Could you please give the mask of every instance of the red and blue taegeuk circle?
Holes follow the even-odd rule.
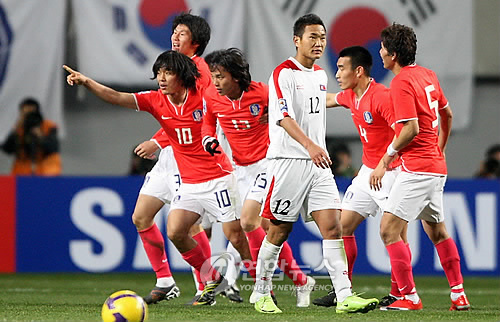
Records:
[[[174,18],[182,12],[188,11],[188,7],[184,0],[142,0],[139,6],[139,18],[143,32],[149,40],[157,46],[165,50],[171,49],[171,41],[172,25]]]
[[[336,65],[339,53],[343,48],[351,46],[362,46],[368,49],[372,56],[373,60],[373,66],[371,71],[371,75],[377,82],[381,82],[385,77],[388,71],[383,68],[383,63],[379,55],[380,45],[380,32],[389,25],[388,21],[384,15],[379,11],[370,7],[358,7],[351,7],[345,10],[336,17],[334,19],[328,28],[327,51],[329,62],[332,67]]]

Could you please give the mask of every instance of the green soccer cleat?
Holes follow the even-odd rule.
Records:
[[[255,303],[254,307],[259,313],[272,314],[282,313],[282,311],[277,307],[272,298],[270,295],[266,295],[262,297]]]
[[[366,313],[376,308],[379,302],[379,300],[375,298],[365,299],[360,297],[356,295],[352,295],[348,297],[343,301],[337,303],[336,313]]]

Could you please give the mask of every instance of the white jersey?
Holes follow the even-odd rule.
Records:
[[[305,148],[288,134],[278,123],[285,117],[289,116],[295,120],[307,136],[326,151],[325,137],[326,133],[326,108],[327,76],[324,70],[316,65],[309,69],[300,64],[295,58],[291,57],[274,69],[269,81],[269,131],[270,143],[266,157],[272,159],[277,158],[310,159],[309,154]]]

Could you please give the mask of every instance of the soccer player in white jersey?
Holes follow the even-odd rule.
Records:
[[[443,193],[447,175],[447,167],[444,153],[451,130],[452,118],[452,111],[434,72],[415,63],[417,47],[417,38],[412,28],[395,23],[382,30],[380,55],[385,68],[392,71],[395,75],[390,86],[390,94],[393,105],[396,137],[388,147],[379,164],[370,177],[370,184],[377,191],[384,185],[381,181],[390,163],[397,154],[402,160],[402,172],[397,175],[385,206],[380,228],[380,234],[389,255],[391,264],[398,286],[404,298],[396,301],[383,309],[392,310],[421,310],[423,306],[416,289],[408,250],[401,239],[400,234],[410,220],[421,220],[426,233],[435,246],[451,290],[451,310],[468,310],[470,305],[464,291],[463,280],[460,265],[460,258],[455,242],[448,233],[444,222]]]
[[[360,46],[353,46],[342,49],[339,53],[336,76],[339,86],[344,91],[334,94],[327,94],[327,107],[343,106],[349,110],[363,146],[362,166],[344,195],[342,202],[341,220],[344,245],[348,263],[348,274],[351,281],[353,268],[357,255],[357,245],[354,233],[358,226],[367,218],[382,212],[392,184],[398,172],[399,159],[394,162],[384,177],[383,189],[376,191],[370,188],[369,181],[370,174],[375,168],[394,137],[393,124],[393,111],[388,88],[382,84],[378,84],[370,75],[372,64],[372,56],[368,50]],[[392,276],[391,293],[380,301],[379,306],[387,306],[401,297],[394,278]],[[332,306],[336,305],[335,293],[332,289],[326,296],[315,299],[313,303],[320,306]],[[402,238],[407,245],[406,230],[404,230]]]
[[[176,51],[167,51],[160,55],[153,66],[153,73],[159,85],[159,90],[134,93],[119,92],[105,86],[66,66],[63,67],[70,73],[67,77],[68,84],[83,85],[101,99],[116,105],[148,112],[156,118],[167,134],[172,146],[182,180],[182,184],[172,202],[168,218],[167,231],[169,237],[186,261],[193,267],[199,270],[206,285],[203,292],[195,305],[215,305],[215,294],[223,280],[222,276],[213,268],[208,257],[194,239],[189,234],[191,227],[200,220],[201,216],[208,216],[212,222],[217,220],[223,223],[223,230],[227,238],[235,247],[244,259],[251,259],[248,243],[239,223],[239,203],[236,184],[230,161],[224,153],[211,156],[204,151],[201,143],[202,109],[203,104],[202,99],[204,89],[196,83],[199,73],[195,63],[188,57]]]
[[[325,143],[326,121],[325,117],[327,81],[326,73],[314,62],[322,56],[326,46],[326,29],[321,19],[316,14],[307,14],[295,21],[293,41],[296,47],[296,54],[278,66],[273,72],[269,81],[269,128],[270,144],[267,154],[269,165],[267,171],[267,178],[270,182],[262,214],[264,218],[270,219],[270,227],[259,251],[257,267],[257,281],[249,301],[255,302],[255,309],[261,313],[282,313],[271,298],[272,278],[282,245],[292,230],[293,225],[301,213],[306,221],[314,219],[323,237],[323,253],[325,266],[328,270],[339,302],[336,309],[337,313],[358,312],[367,312],[374,309],[378,303],[377,299],[364,299],[352,294],[350,281],[347,275],[347,264],[342,237],[342,229],[340,223],[340,199],[337,187],[330,169],[331,161],[327,152]]]

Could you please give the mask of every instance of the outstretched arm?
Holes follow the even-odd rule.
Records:
[[[113,89],[103,85],[80,73],[76,71],[65,65],[62,66],[69,74],[67,77],[67,83],[72,86],[75,84],[84,86],[97,96],[103,100],[107,102],[112,104],[121,106],[132,109],[136,109],[137,108],[135,99],[132,93],[119,92]]]
[[[336,95],[339,93],[327,93],[326,96],[326,107],[328,108],[341,106],[336,102]]]

